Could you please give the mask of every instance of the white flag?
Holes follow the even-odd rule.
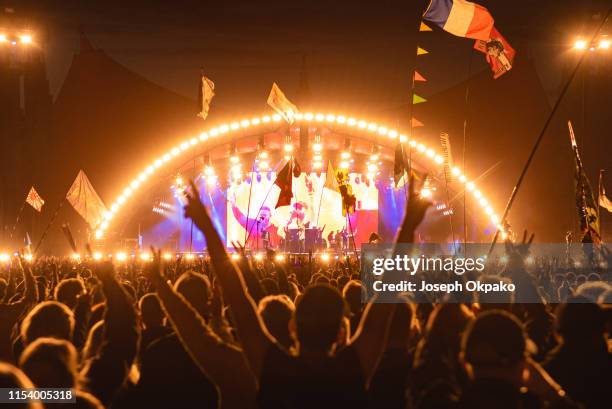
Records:
[[[99,196],[96,192],[83,170],[80,171],[68,192],[66,198],[68,201],[79,214],[89,225],[93,230],[101,222],[106,211],[106,207]]]
[[[201,77],[201,83],[199,89],[198,103],[199,113],[196,115],[203,119],[207,118],[211,102],[215,94],[214,91],[214,82],[205,76],[203,74]]]
[[[33,207],[36,211],[41,212],[43,206],[45,202],[40,196],[34,188],[33,186],[32,186],[27,196],[26,201],[29,205]]]
[[[271,107],[286,120],[289,124],[293,123],[295,114],[299,112],[297,108],[284,94],[277,85],[275,82],[273,85],[267,101],[268,105]]]

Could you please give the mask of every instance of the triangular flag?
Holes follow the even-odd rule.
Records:
[[[99,196],[96,192],[83,170],[80,171],[68,192],[66,198],[68,201],[79,214],[89,225],[93,229],[101,222],[106,211],[106,207]]]
[[[276,208],[283,206],[287,206],[291,204],[291,200],[293,196],[292,189],[292,160],[289,160],[281,170],[280,170],[274,183],[276,185],[280,188],[281,191],[279,195],[277,203],[275,207]]]
[[[413,128],[418,127],[422,127],[425,125],[422,122],[415,118],[412,118],[411,121],[411,127]]]
[[[599,206],[600,206],[606,209],[607,211],[612,213],[612,200],[609,199],[606,194],[603,182],[603,174],[604,170],[602,169],[600,172],[599,178],[598,201]]]
[[[421,74],[416,71],[414,73],[414,81],[420,81],[424,82],[427,81]]]
[[[279,114],[290,124],[292,124],[294,120],[294,116],[298,113],[298,109],[284,94],[277,85],[274,82],[268,98],[267,103],[271,107]]]
[[[420,24],[419,31],[423,32],[428,31],[432,31],[432,29],[424,23],[422,21]]]
[[[202,74],[201,79],[200,85],[198,88],[198,112],[197,116],[201,117],[202,119],[206,119],[208,115],[210,104],[215,94],[214,91],[214,83],[208,78]]]
[[[336,173],[330,160],[328,163],[325,182],[324,187],[328,189],[333,191],[340,192],[339,186],[336,177]]]
[[[417,95],[418,94],[413,94],[413,104],[415,104],[422,103],[427,101],[426,99],[422,97]]]
[[[420,47],[418,47],[417,50],[417,56],[420,55],[428,54],[428,51]]]
[[[40,196],[34,188],[33,186],[32,186],[27,196],[26,201],[29,205],[33,207],[36,211],[41,212],[43,206],[45,202]]]

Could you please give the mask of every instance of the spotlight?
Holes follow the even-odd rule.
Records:
[[[348,169],[350,165],[349,162],[345,161],[343,161],[340,163],[340,167],[343,169]]]
[[[368,172],[372,173],[376,172],[377,168],[377,166],[373,164],[370,164],[367,166]]]
[[[165,252],[162,256],[164,260],[168,261],[172,259],[172,254]]]
[[[116,253],[115,257],[117,261],[123,262],[127,260],[127,254],[124,252],[120,252]]]
[[[235,155],[232,155],[230,158],[230,162],[234,164],[235,164],[239,163],[239,156]]]
[[[231,256],[232,259],[235,260],[239,260],[241,258],[240,254],[236,253],[233,253]]]
[[[574,44],[574,48],[577,49],[582,50],[586,48],[587,44],[588,43],[584,40],[576,40]]]
[[[322,156],[320,154],[317,154],[313,155],[313,161],[322,161]]]
[[[292,152],[294,149],[294,148],[292,144],[285,144],[284,147],[284,151],[290,153],[288,152]]]
[[[376,162],[378,160],[379,156],[378,154],[373,154],[370,156],[370,160],[374,162]]]
[[[285,260],[285,256],[282,254],[278,254],[275,256],[275,260],[279,262],[281,262]]]
[[[190,253],[186,254],[185,258],[188,260],[193,260],[195,259],[195,255],[193,253]]]
[[[341,159],[349,159],[351,156],[349,152],[345,151],[344,150],[341,154]]]
[[[206,165],[204,172],[205,176],[211,176],[215,175],[215,172],[213,167],[209,165],[207,167]]]
[[[2,34],[0,34],[0,43],[4,43],[8,41],[6,35]]]
[[[606,49],[610,48],[611,43],[610,40],[606,39],[601,39],[598,46],[601,49]]]
[[[27,262],[29,262],[33,261],[34,258],[32,254],[26,254],[25,253],[24,258]]]
[[[71,256],[72,260],[77,261],[78,261],[82,258],[81,257],[79,253],[73,253]]]
[[[323,262],[327,262],[331,259],[330,258],[329,254],[325,253],[322,253],[320,257]]]
[[[322,167],[322,162],[316,161],[318,162],[313,162],[313,168],[316,169],[321,169]]]
[[[257,253],[254,255],[254,259],[258,261],[264,260],[263,259],[263,254],[261,253]]]
[[[97,251],[93,253],[93,259],[97,261],[101,260],[103,256],[101,252]]]
[[[151,254],[145,252],[140,254],[140,259],[143,261],[147,262],[151,260]]]
[[[0,262],[4,263],[8,263],[10,260],[10,255],[6,253],[1,253],[0,256]]]
[[[269,167],[269,163],[266,161],[261,161],[259,164],[259,166],[260,170],[264,170],[264,171],[268,169]]]
[[[320,143],[314,143],[313,146],[313,151],[316,152],[321,152],[322,148],[322,144]]]
[[[262,159],[267,159],[268,157],[268,152],[264,150],[259,153],[259,158]]]
[[[25,34],[27,35],[23,35],[19,36],[20,42],[24,44],[28,44],[32,43],[32,37],[33,36]]]

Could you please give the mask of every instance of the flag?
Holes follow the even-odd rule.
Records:
[[[457,36],[487,41],[492,28],[494,24],[494,19],[486,8],[474,3],[463,0],[431,0],[430,4],[423,16],[423,19],[435,24],[450,33]]]
[[[452,152],[451,149],[450,139],[448,134],[443,131],[440,135],[440,139],[444,160],[444,167],[445,177],[448,182],[452,181],[452,175],[450,170],[453,166]]]
[[[432,31],[432,29],[424,23],[421,21],[419,29],[419,31],[424,32],[428,31]]]
[[[63,223],[61,227],[62,230],[73,252],[76,253],[78,252],[77,249],[76,243],[74,239],[73,235],[69,226],[67,223]]]
[[[413,94],[413,104],[423,103],[428,101],[424,98],[416,94]]]
[[[301,172],[301,167],[298,162],[297,159],[293,158],[293,168],[292,172],[294,177],[298,178],[300,176]]]
[[[297,107],[287,98],[277,85],[274,82],[268,98],[267,103],[271,107],[279,114],[290,124],[292,124],[294,120],[293,117],[298,111]]]
[[[102,220],[106,209],[104,204],[99,196],[94,189],[83,170],[80,170],[75,180],[67,193],[66,198],[68,201],[79,214],[89,225],[93,230]]]
[[[342,199],[342,215],[345,216],[348,214],[354,213],[356,204],[356,198],[353,192],[348,171],[348,170],[340,168],[335,170],[336,181],[338,186],[338,191],[340,192]]]
[[[417,56],[419,55],[423,55],[428,54],[428,51],[420,47],[417,47]]]
[[[278,186],[281,191],[279,195],[277,203],[275,207],[276,208],[283,206],[291,205],[291,200],[293,196],[292,189],[292,160],[289,160],[281,170],[278,174],[274,184]]]
[[[393,176],[396,188],[401,179],[409,168],[408,161],[404,152],[402,144],[398,142],[395,149],[394,165]]]
[[[414,81],[419,81],[423,82],[427,81],[421,74],[416,71],[414,73]]]
[[[484,53],[493,73],[493,77],[496,79],[505,73],[511,70],[516,52],[499,32],[494,27],[491,32],[488,40],[475,40],[474,48]]]
[[[413,117],[411,120],[411,127],[413,128],[418,127],[422,127],[425,125],[422,122]]]
[[[598,199],[599,206],[600,206],[606,209],[607,211],[612,213],[612,202],[606,195],[606,194],[603,182],[603,175],[604,169],[600,170],[599,178]]]
[[[340,191],[338,183],[336,177],[336,173],[330,160],[328,163],[325,182],[324,187],[329,189],[330,190],[340,193]]]
[[[29,205],[33,207],[36,211],[41,212],[43,206],[45,202],[40,196],[34,188],[33,186],[32,186],[27,196],[26,201]]]
[[[583,236],[590,235],[592,242],[596,244],[600,243],[601,239],[599,225],[599,214],[589,180],[583,168],[575,138],[571,121],[568,121],[568,125],[572,149],[574,153],[575,167],[575,199],[580,221],[580,228]]]
[[[211,102],[215,94],[214,91],[214,82],[202,74],[201,78],[201,82],[198,91],[198,109],[199,111],[197,115],[203,119],[207,118]]]

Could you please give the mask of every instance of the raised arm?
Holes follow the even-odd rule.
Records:
[[[351,342],[360,358],[363,373],[367,380],[371,378],[386,347],[388,333],[395,307],[397,301],[387,297],[384,302],[371,302],[366,306],[359,325]],[[398,244],[413,242],[415,229],[421,224],[430,203],[415,193],[413,176],[410,180],[409,196],[407,200],[405,217],[396,239],[394,252],[399,251]],[[385,277],[385,280],[392,281],[397,277]]]
[[[245,388],[247,393],[251,393],[254,398],[255,380],[249,370],[242,351],[238,348],[225,343],[216,335],[200,316],[180,294],[176,292],[162,276],[158,268],[155,272],[156,266],[152,266],[150,276],[157,290],[157,294],[163,309],[185,348],[189,353],[192,359],[205,374],[220,388],[223,401],[227,399],[230,392],[236,390],[238,385]]]
[[[30,267],[23,264],[20,260],[19,267],[23,275],[24,281],[24,292],[22,297],[18,300],[9,304],[12,315],[21,315],[25,309],[37,302],[38,296],[38,288],[36,284],[34,276]]]
[[[192,191],[188,196],[188,203],[185,207],[185,214],[193,220],[196,225],[205,235],[212,263],[223,292],[224,299],[230,305],[240,340],[251,368],[257,377],[260,373],[265,353],[273,343],[258,315],[254,301],[247,292],[243,278],[240,272],[230,259],[219,235],[215,229],[207,211],[199,198],[199,193],[192,181],[191,185]]]

